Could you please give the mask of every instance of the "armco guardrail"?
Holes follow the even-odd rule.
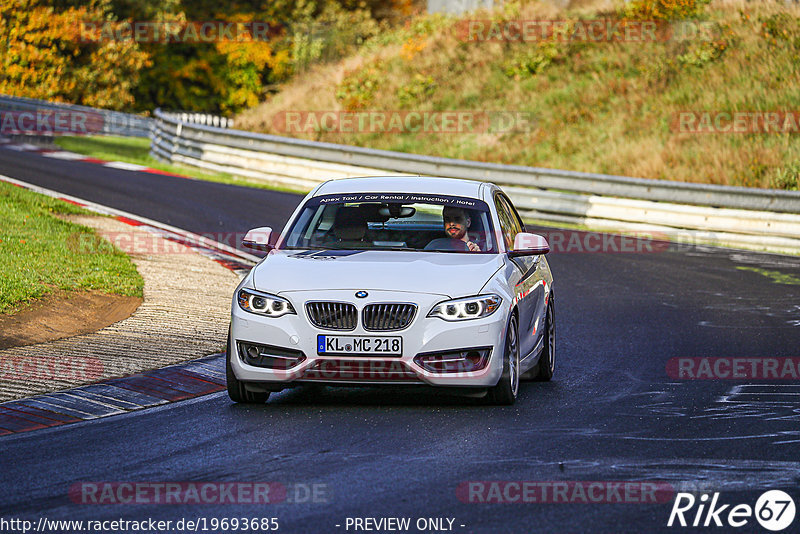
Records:
[[[419,174],[490,181],[504,186],[516,204],[529,217],[557,222],[583,223],[598,226],[660,231],[687,230],[704,233],[707,241],[787,251],[800,252],[800,192],[756,189],[654,180],[450,159],[308,141],[193,124],[183,121],[180,116],[156,110],[152,134],[151,153],[160,159],[306,189],[330,178],[396,173]]]
[[[42,100],[4,95],[0,95],[0,111],[27,112],[35,113],[43,111],[66,111],[76,113],[84,113],[93,117],[102,117],[97,129],[88,133],[105,135],[114,135],[132,137],[148,137],[154,119],[131,114],[70,104],[56,103]]]
[[[232,128],[235,120],[215,115],[200,113],[192,113],[182,112],[180,113],[169,113],[170,116],[183,122],[226,128]],[[160,112],[166,114],[168,112]]]

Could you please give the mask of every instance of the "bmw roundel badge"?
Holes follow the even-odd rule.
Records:
[[[355,293],[355,296],[358,298],[365,298],[369,295],[368,294],[367,292],[362,290]]]

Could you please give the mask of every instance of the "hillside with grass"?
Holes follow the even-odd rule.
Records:
[[[237,128],[287,136],[281,118],[288,111],[462,111],[520,111],[533,118],[527,131],[484,131],[473,133],[326,131],[322,128],[291,135],[308,139],[446,157],[660,179],[768,188],[797,189],[800,172],[800,133],[790,127],[781,133],[699,133],[677,129],[674,121],[679,112],[751,112],[800,111],[800,10],[780,2],[696,2],[692,0],[638,0],[628,3],[571,2],[565,10],[544,2],[506,2],[502,9],[465,15],[461,18],[424,14],[366,41],[356,52],[341,60],[316,65],[282,85],[274,97],[236,116]],[[490,20],[499,24],[521,20],[561,20],[575,26],[582,20],[659,21],[659,31],[687,21],[702,29],[696,35],[645,41],[598,41],[552,38],[521,42],[466,39],[463,30],[469,20]]]

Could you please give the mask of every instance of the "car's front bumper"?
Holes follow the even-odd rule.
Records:
[[[275,318],[261,316],[241,310],[234,300],[232,311],[232,349],[231,366],[236,377],[243,382],[282,384],[290,385],[294,382],[318,382],[363,384],[404,383],[459,387],[490,387],[497,383],[502,372],[503,347],[508,308],[507,302],[487,318],[450,322],[427,315],[435,304],[448,298],[441,295],[371,291],[366,299],[355,299],[353,290],[332,290],[328,291],[296,291],[279,294],[291,302],[297,313]],[[364,330],[360,322],[354,330],[346,332],[316,328],[306,315],[305,303],[312,301],[352,302],[360,313],[366,305],[373,303],[400,302],[414,302],[418,307],[415,318],[406,329],[395,331],[374,332]],[[321,355],[317,353],[317,334],[357,336],[402,336],[403,350],[400,357]],[[413,360],[420,354],[478,348],[490,349],[488,363],[481,370],[465,371],[458,369],[448,372],[430,372]],[[302,352],[304,360],[288,369],[273,369],[249,365],[239,356],[238,342],[255,343]]]

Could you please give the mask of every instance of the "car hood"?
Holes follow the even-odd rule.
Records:
[[[426,293],[454,297],[476,294],[503,264],[503,257],[498,254],[480,254],[397,251],[297,250],[273,250],[254,270],[252,279],[255,289],[275,293],[287,291],[339,289],[366,290],[384,290]]]

